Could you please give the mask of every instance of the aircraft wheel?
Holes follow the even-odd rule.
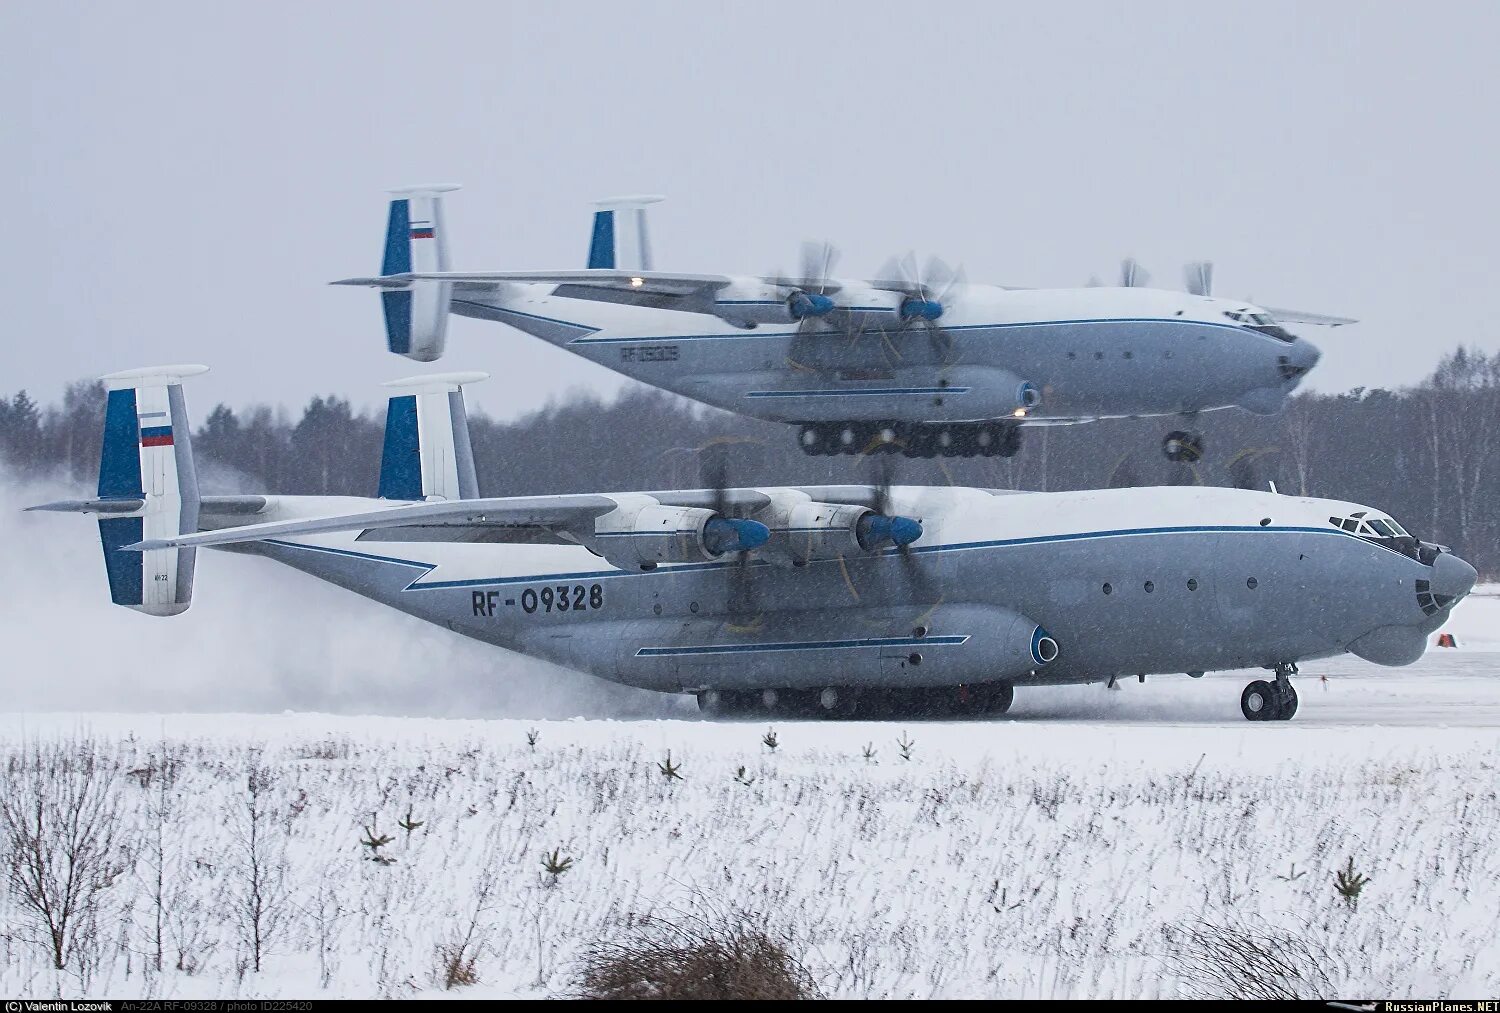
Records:
[[[978,439],[979,427],[973,426],[963,426],[955,429],[954,456],[971,458],[981,453]]]
[[[984,714],[997,715],[1006,713],[1014,702],[1014,687],[1007,683],[987,683],[969,687],[969,691],[978,709]]]
[[[1004,426],[1004,438],[998,452],[999,456],[1007,458],[1015,456],[1020,451],[1022,438],[1021,431],[1022,427],[1018,425]]]
[[[1280,712],[1278,694],[1273,684],[1262,680],[1257,680],[1249,683],[1242,692],[1241,703],[1242,713],[1247,720],[1256,721],[1276,720]]]
[[[932,691],[933,696],[941,700],[943,714],[953,716],[971,718],[1002,714],[1009,710],[1014,698],[1014,689],[1010,684],[998,683],[963,684],[950,690]]]
[[[822,716],[832,719],[844,719],[853,717],[858,709],[858,693],[852,689],[845,687],[826,687],[816,693],[817,709]]]
[[[801,426],[798,436],[798,443],[805,454],[812,456],[822,456],[832,452],[830,434],[827,427],[814,424],[810,424]]]
[[[974,441],[978,454],[988,457],[997,456],[1003,444],[1003,434],[998,426],[983,425],[976,428],[974,435]]]
[[[1196,463],[1204,457],[1204,443],[1201,434],[1184,431],[1172,431],[1165,436],[1162,446],[1163,452],[1169,461],[1184,463]]]
[[[850,423],[836,428],[835,444],[838,454],[851,455],[862,453],[870,442],[871,434],[867,426]]]
[[[938,450],[935,430],[930,427],[918,424],[909,427],[905,435],[904,455],[913,458],[931,458],[935,456]]]

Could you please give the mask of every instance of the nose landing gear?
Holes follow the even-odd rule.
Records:
[[[1290,681],[1290,676],[1297,674],[1297,666],[1292,663],[1277,664],[1274,681],[1256,680],[1248,684],[1242,693],[1241,706],[1244,717],[1250,721],[1290,720],[1298,709],[1298,697]]]

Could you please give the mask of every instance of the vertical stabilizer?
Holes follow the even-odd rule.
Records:
[[[656,195],[636,195],[608,198],[594,202],[599,209],[595,212],[587,267],[593,269],[633,270],[650,271],[653,265],[647,230],[645,207],[665,199]]]
[[[403,500],[478,498],[478,485],[468,428],[462,386],[486,379],[488,374],[477,372],[458,372],[406,378],[387,382],[385,386],[400,391],[389,398],[378,494],[381,498]]]
[[[177,365],[128,370],[102,377],[108,390],[98,488],[99,500],[118,508],[98,521],[113,602],[156,616],[178,615],[190,606],[196,550],[171,548],[138,552],[120,548],[147,539],[160,539],[198,531],[199,491],[191,448],[190,428],[181,387],[182,379],[207,371],[205,366]]]
[[[442,213],[442,194],[459,188],[451,184],[432,184],[392,190],[381,273],[384,277],[449,270],[446,230]],[[386,288],[381,292],[389,351],[422,361],[434,361],[443,353],[452,287],[451,282],[427,279],[410,281],[402,287]]]

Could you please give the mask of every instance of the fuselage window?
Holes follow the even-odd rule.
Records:
[[[1189,578],[1187,582],[1187,588],[1191,591],[1196,591],[1200,587],[1196,578]]]
[[[1102,594],[1108,595],[1112,593],[1112,586],[1109,582],[1102,585]]]
[[[1144,583],[1144,589],[1146,593],[1150,593],[1154,592],[1154,582],[1149,580]]]
[[[1247,588],[1254,590],[1258,585],[1258,580],[1254,577],[1248,577],[1246,584]]]

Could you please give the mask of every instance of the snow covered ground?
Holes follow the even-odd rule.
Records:
[[[0,719],[0,747],[86,734],[128,770],[151,766],[165,749],[181,762],[168,790],[116,777],[134,869],[115,882],[89,985],[54,971],[24,939],[26,918],[12,897],[0,904],[0,993],[184,996],[439,995],[437,948],[475,923],[483,943],[469,997],[553,994],[566,990],[579,948],[617,931],[631,915],[696,902],[747,906],[797,933],[826,991],[837,996],[1173,996],[1182,988],[1175,957],[1193,923],[1251,923],[1308,939],[1335,955],[1329,970],[1346,995],[1494,994],[1500,987],[1500,852],[1492,839],[1500,820],[1500,597],[1487,587],[1454,617],[1459,650],[1435,650],[1411,669],[1385,670],[1347,660],[1310,666],[1301,681],[1302,710],[1291,724],[1249,724],[1238,716],[1239,674],[1021,693],[1010,719],[984,723],[782,723],[774,752],[763,745],[761,722],[452,720],[320,715],[10,714]],[[253,762],[268,771],[265,836],[276,914],[262,973],[250,971],[236,901],[244,894],[246,771]],[[165,971],[150,969],[155,946],[154,826],[162,824]],[[1371,880],[1353,910],[1335,892],[1334,874],[1348,859]],[[553,887],[542,886],[541,855],[557,847],[577,863]],[[370,862],[361,841],[373,818],[394,864]],[[682,779],[669,781],[657,767],[669,749]],[[408,813],[423,824],[408,835],[397,823]]]

